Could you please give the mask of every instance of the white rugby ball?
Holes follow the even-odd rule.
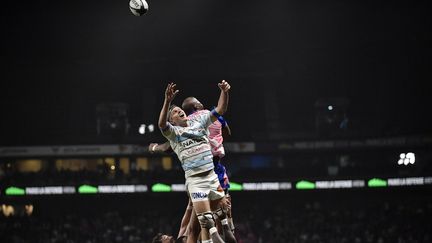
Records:
[[[130,0],[129,5],[129,7],[132,13],[136,16],[141,16],[145,14],[148,10],[148,3],[144,0]]]

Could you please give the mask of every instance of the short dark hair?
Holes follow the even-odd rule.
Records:
[[[185,99],[184,100],[182,104],[182,108],[188,115],[192,113],[197,110],[196,109],[194,103],[190,102],[189,101],[193,99],[197,99],[196,98],[191,96],[192,97],[188,97]]]
[[[152,239],[152,243],[162,243],[162,238],[163,234],[161,233],[159,233]]]

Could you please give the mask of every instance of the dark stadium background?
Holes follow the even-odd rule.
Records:
[[[174,102],[178,104],[187,96],[197,96],[209,109],[216,104],[219,92],[216,84],[225,78],[232,86],[227,118],[233,132],[228,141],[226,162],[232,181],[238,183],[291,182],[292,189],[279,191],[233,191],[233,207],[239,242],[432,242],[431,236],[432,130],[431,101],[432,19],[430,2],[421,0],[409,1],[302,1],[152,0],[146,16],[136,17],[129,12],[128,1],[36,1],[5,1],[0,9],[1,22],[0,169],[0,238],[0,242],[148,242],[158,231],[176,235],[187,199],[186,194],[180,192],[89,195],[6,195],[6,189],[12,186],[23,187],[144,184],[150,186],[155,183],[184,183],[183,174],[175,156],[147,153],[148,143],[165,141],[157,129],[150,133],[148,125],[156,125],[166,83],[177,82],[180,93]],[[297,190],[295,183],[302,181],[364,180],[365,184],[362,188]],[[79,154],[76,145],[95,147],[109,145],[138,147],[131,155],[111,154]],[[14,155],[10,152],[36,146],[57,149],[70,145],[75,152],[67,155]],[[424,178],[414,185],[373,188],[367,184],[372,178],[389,179]],[[67,160],[78,167],[90,161],[97,167],[59,171],[57,166]],[[119,107],[124,116],[102,116],[97,106]],[[400,153],[415,153],[416,164],[398,165]],[[147,161],[146,170],[135,169],[138,160]],[[15,207],[15,215],[6,217],[7,205]],[[32,216],[25,215],[25,205],[34,205]],[[138,133],[141,124],[147,124],[146,134]]]

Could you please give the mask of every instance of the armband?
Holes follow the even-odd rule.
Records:
[[[220,123],[221,123],[223,128],[226,127],[227,124],[225,120],[222,116],[220,116],[217,118]]]
[[[216,109],[213,109],[211,112],[212,115],[219,119],[221,116],[221,115],[216,112]]]

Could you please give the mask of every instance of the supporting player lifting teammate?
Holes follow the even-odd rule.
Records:
[[[184,111],[180,108],[176,106],[171,106],[171,102],[179,91],[175,89],[175,84],[169,84],[165,92],[165,100],[159,118],[158,124],[163,134],[169,141],[172,148],[177,155],[185,172],[186,182],[186,188],[201,226],[201,238],[203,243],[212,242],[210,238],[215,242],[223,242],[214,226],[214,220],[212,210],[217,211],[220,200],[224,198],[224,192],[218,181],[218,177],[214,171],[213,158],[210,143],[208,137],[208,127],[222,115],[225,113],[228,103],[228,93],[230,86],[227,82],[223,81],[218,84],[221,91],[217,107],[212,111],[192,119],[188,119]],[[209,226],[212,226],[209,230]]]
[[[216,213],[219,232],[222,232],[226,242],[232,243],[236,242],[234,235],[233,236],[234,227],[231,210],[231,196],[228,194],[229,182],[225,167],[222,165],[221,160],[225,155],[225,151],[223,145],[223,137],[231,134],[231,131],[227,123],[221,115],[218,119],[209,126],[209,139],[212,150],[213,159],[215,168],[214,169],[217,175],[222,188],[224,189],[228,201],[223,201],[221,209]],[[188,236],[192,243],[197,241],[200,229],[200,228],[194,212],[190,200],[181,222],[181,226],[179,231],[178,238]],[[182,106],[183,110],[188,114],[188,119],[192,119],[197,116],[206,114],[211,111],[205,109],[201,102],[194,97],[188,97],[183,101]],[[149,146],[149,152],[167,152],[171,150],[170,143],[167,142],[163,144],[151,143]],[[191,220],[190,216],[194,217]]]

